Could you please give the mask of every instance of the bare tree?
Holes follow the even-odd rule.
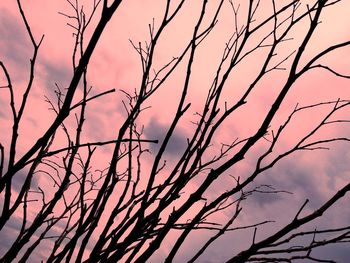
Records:
[[[306,259],[317,262],[334,262],[318,257],[313,253],[316,248],[334,244],[345,244],[350,241],[350,224],[335,227],[317,228],[317,220],[350,191],[350,183],[336,190],[316,208],[308,207],[309,199],[305,200],[287,221],[275,222],[269,218],[257,218],[255,222],[244,222],[243,212],[249,209],[249,201],[261,195],[292,196],[292,189],[283,189],[262,179],[280,163],[295,158],[296,154],[310,151],[314,154],[329,147],[334,142],[349,142],[350,137],[334,135],[330,137],[322,131],[327,127],[345,127],[349,121],[346,117],[350,102],[347,98],[331,99],[304,105],[297,104],[286,117],[280,112],[284,102],[298,80],[315,70],[346,79],[350,77],[324,63],[324,58],[349,46],[350,41],[335,43],[313,54],[307,52],[317,30],[328,21],[320,21],[324,11],[342,4],[341,0],[291,1],[262,1],[202,0],[200,8],[194,15],[195,21],[190,38],[184,40],[183,49],[177,54],[171,54],[168,62],[161,66],[157,66],[156,53],[166,34],[174,33],[168,29],[188,6],[190,1],[165,1],[164,17],[149,24],[149,39],[144,44],[130,41],[141,62],[141,83],[137,88],[119,90],[126,118],[120,121],[109,120],[117,134],[113,140],[85,142],[85,123],[95,121],[86,117],[91,101],[104,101],[115,89],[94,93],[89,78],[90,59],[107,25],[117,13],[122,1],[94,0],[88,13],[80,1],[66,0],[71,9],[61,13],[67,20],[74,37],[72,56],[72,78],[67,88],[56,83],[55,97],[48,95],[46,100],[55,117],[44,133],[24,152],[18,142],[29,100],[33,93],[40,47],[45,43],[44,36],[36,39],[21,3],[17,0],[18,9],[33,48],[27,85],[19,100],[20,90],[15,86],[5,62],[0,61],[3,76],[0,92],[9,94],[8,104],[12,117],[12,130],[2,132],[10,134],[11,140],[0,143],[0,183],[2,212],[0,219],[0,230],[5,231],[15,220],[20,220],[12,243],[1,256],[1,262],[25,262],[34,258],[33,254],[45,243],[50,252],[41,259],[47,262],[150,262],[164,244],[171,244],[161,259],[165,262],[175,262],[187,241],[199,233],[211,234],[207,240],[194,247],[187,261],[195,262],[225,234],[242,240],[238,246],[233,244],[227,262],[291,262]],[[216,30],[223,12],[231,11],[233,22],[231,37],[222,46],[222,53],[210,83],[206,83],[207,95],[199,109],[191,103],[192,80],[197,66],[196,62],[203,54],[201,49]],[[253,120],[254,126],[246,135],[229,133],[229,141],[219,137],[228,123],[242,114],[242,110],[252,104],[262,82],[269,78],[275,80],[278,73],[277,92],[269,98],[269,108]],[[167,82],[179,72],[183,72],[176,87],[181,92],[172,118],[161,135],[150,132],[144,117],[150,118],[149,101],[154,101],[160,91],[169,88]],[[249,68],[253,56],[259,57],[259,69],[235,98],[225,97],[232,77],[239,72],[242,64]],[[294,121],[312,111],[320,112],[320,118],[312,121],[301,137],[296,135],[291,145],[284,146],[284,137],[295,128]],[[169,151],[177,137],[178,131],[186,122],[192,125],[174,153],[169,157]],[[95,157],[105,146],[112,150],[103,170],[94,163]],[[238,168],[248,157],[250,169],[244,170]],[[54,185],[50,189],[42,187],[38,178]],[[13,185],[20,177],[22,182],[18,190]],[[305,27],[303,32],[294,37],[299,26]],[[268,8],[268,15],[261,16],[261,12]],[[249,243],[245,243],[243,236],[249,236]],[[281,52],[281,48],[289,49],[287,53]],[[238,128],[244,129],[244,122]]]

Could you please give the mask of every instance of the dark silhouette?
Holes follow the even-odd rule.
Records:
[[[46,99],[56,116],[48,128],[24,153],[18,154],[18,139],[24,113],[34,85],[38,53],[44,38],[35,39],[20,0],[16,2],[33,47],[28,83],[21,100],[17,101],[11,77],[4,62],[0,62],[4,83],[0,83],[2,92],[9,92],[9,104],[12,115],[12,130],[2,132],[11,133],[11,141],[0,144],[0,175],[1,205],[0,230],[4,231],[12,224],[16,224],[13,241],[1,256],[1,262],[27,262],[45,243],[51,252],[42,259],[46,262],[149,262],[170,236],[177,236],[170,249],[165,251],[164,262],[173,262],[192,233],[210,233],[211,237],[194,249],[187,262],[196,262],[214,242],[227,233],[251,236],[251,242],[244,245],[240,252],[232,243],[232,255],[226,262],[288,262],[305,259],[327,263],[312,253],[315,249],[332,244],[346,244],[350,239],[350,223],[343,226],[309,230],[303,227],[319,218],[350,191],[350,183],[340,188],[314,208],[309,208],[307,199],[288,221],[276,226],[269,218],[252,223],[241,221],[246,202],[260,195],[289,195],[293,189],[280,189],[258,180],[282,160],[295,157],[296,152],[326,149],[332,142],[348,142],[348,137],[320,137],[320,130],[329,124],[342,125],[349,122],[338,115],[348,109],[350,101],[343,99],[325,101],[303,106],[297,105],[286,118],[280,118],[281,106],[297,80],[313,69],[324,70],[340,78],[350,78],[321,62],[325,56],[350,45],[350,41],[334,44],[312,55],[305,53],[319,26],[322,12],[342,1],[319,0],[310,5],[297,0],[283,1],[283,7],[272,1],[269,15],[263,18],[257,15],[262,7],[259,0],[245,1],[246,10],[233,1],[215,0],[215,10],[208,11],[208,0],[203,0],[191,36],[180,53],[159,69],[154,69],[155,53],[164,33],[186,6],[187,1],[167,1],[161,23],[149,25],[150,40],[145,44],[131,42],[141,61],[142,75],[140,86],[132,91],[122,91],[126,118],[119,123],[117,136],[112,141],[84,142],[84,124],[90,120],[85,115],[90,102],[100,100],[113,93],[114,89],[92,95],[88,80],[89,62],[104,30],[113,16],[118,16],[118,8],[123,0],[94,0],[92,12],[87,15],[78,1],[67,0],[73,11],[73,15],[64,14],[74,31],[75,43],[72,55],[73,73],[69,84],[65,89],[56,84],[57,101]],[[231,7],[235,25],[234,32],[224,47],[222,56],[209,87],[202,110],[195,114],[194,128],[185,135],[179,131],[185,115],[193,112],[188,95],[199,49],[215,29],[223,8]],[[246,137],[238,138],[232,131],[230,143],[219,142],[216,136],[228,121],[250,103],[252,95],[263,80],[279,70],[284,72],[283,79],[262,120],[257,117],[256,126]],[[172,119],[164,125],[153,120],[151,127],[143,126],[140,116],[147,113],[148,102],[179,69],[184,70],[184,77],[176,88],[181,88],[182,92]],[[227,83],[237,68],[260,50],[264,50],[264,58],[255,77],[243,91],[238,99],[225,101],[224,90],[229,88]],[[295,138],[293,145],[283,148],[283,137],[300,113],[329,108],[310,130]],[[283,56],[276,56],[281,45],[291,40],[300,23],[307,27],[298,41],[298,48]],[[94,157],[99,148],[114,147],[104,170],[94,170]],[[251,167],[237,176],[232,173],[247,158],[255,159]],[[46,189],[35,179],[40,175],[53,183],[55,191]],[[268,226],[274,230],[268,235],[258,235],[258,230]],[[56,140],[63,137],[68,141],[65,147],[57,148]],[[75,129],[67,126],[70,119],[77,120]],[[88,40],[85,31],[95,26]],[[279,119],[278,129],[272,124],[277,115]],[[224,214],[226,222],[218,222],[217,217]],[[35,210],[35,216],[29,219],[28,213]],[[242,21],[241,12],[247,19]]]

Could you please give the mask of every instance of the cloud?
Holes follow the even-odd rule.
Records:
[[[22,225],[22,218],[16,216],[12,216],[11,218],[0,232],[0,258],[5,255],[16,239],[20,229]],[[52,248],[53,243],[51,239],[45,239],[41,241],[36,250],[34,250],[26,262],[41,262],[46,259],[48,255],[50,255]],[[29,242],[19,254],[16,259],[20,259],[28,247],[30,245],[40,237],[41,231],[48,226],[44,224],[33,236]],[[50,230],[46,236],[51,236],[57,234],[61,234],[58,229],[57,231],[54,230]],[[30,225],[30,222],[27,223]]]
[[[311,255],[320,259],[327,260],[325,259],[332,260],[333,260],[338,263],[346,263],[350,262],[350,257],[349,244],[344,243],[346,244],[333,244],[323,247],[318,248],[313,251]]]
[[[278,190],[292,192],[299,202],[308,198],[310,201],[309,205],[313,208],[319,207],[326,198],[323,192],[320,191],[319,186],[316,179],[319,175],[316,170],[304,163],[295,156],[293,159],[284,161],[267,172],[259,176],[256,181],[257,185],[262,184],[270,185]],[[251,198],[260,205],[264,206],[281,199],[281,198],[285,198],[285,195],[279,194],[254,194]]]
[[[346,183],[350,170],[349,165],[348,165],[350,157],[350,153],[349,149],[346,144],[341,146],[343,147],[338,147],[336,151],[334,151],[332,155],[331,153],[328,160],[328,164],[325,170],[325,171],[329,178],[328,187],[333,190],[333,191],[338,189],[337,182],[339,180],[344,180]]]
[[[11,66],[10,70],[15,72],[10,72],[12,76],[13,80],[22,79],[28,76],[27,69],[29,66],[29,58],[31,55],[30,43],[25,31],[24,27],[23,22],[9,12],[4,9],[0,9],[1,16],[0,17],[0,36],[1,34],[0,43],[1,48],[0,50],[0,54],[5,64]]]
[[[155,140],[159,140],[159,144],[151,144],[150,148],[154,153],[158,151],[165,137],[169,127],[167,124],[160,123],[156,118],[152,118],[145,128],[145,135],[148,139]],[[185,150],[187,144],[186,141],[187,136],[185,132],[181,128],[177,128],[174,132],[168,143],[165,153],[170,156],[176,156]]]
[[[29,76],[30,59],[31,59],[33,52],[33,48],[23,22],[20,18],[13,15],[5,9],[0,9],[1,16],[0,17],[0,47],[1,45],[0,56],[8,68],[10,74],[13,81],[27,80]],[[64,63],[58,61],[54,61],[50,58],[44,59],[39,52],[37,67],[40,62],[40,69],[38,66],[35,73],[45,79],[45,83],[46,87],[53,87],[55,82],[62,85],[62,86],[67,85],[72,76],[72,69],[70,68]]]
[[[64,63],[57,62],[53,62],[48,60],[44,60],[41,65],[43,70],[39,72],[44,76],[42,76],[45,80],[45,84],[47,89],[53,89],[56,82],[62,89],[64,88],[68,85],[70,80],[72,77],[72,70]],[[61,91],[64,92],[64,90]]]
[[[283,193],[277,193],[279,194],[273,193],[266,193],[256,192],[258,193],[254,193],[251,198],[255,204],[256,204],[260,207],[264,207],[271,204],[282,200],[280,199],[284,199]],[[272,191],[272,189],[263,189],[266,191]],[[275,189],[278,190],[280,189]]]
[[[101,107],[96,108],[90,107],[88,105],[88,109],[86,112],[86,120],[87,120],[85,128],[86,133],[88,137],[91,141],[96,141],[105,140],[106,137],[109,138],[109,133],[114,130],[116,125],[112,122],[113,126],[108,120],[112,113],[107,114],[109,113],[100,108],[103,108]],[[105,125],[109,123],[109,126]]]
[[[19,171],[13,178],[12,183],[12,187],[14,191],[18,193],[21,190],[25,180],[27,176],[27,175],[26,171]],[[37,188],[38,184],[38,181],[35,176],[34,176],[31,181],[31,187],[36,188]]]
[[[12,216],[11,218],[0,232],[0,255],[4,255],[8,250],[11,246],[12,244],[15,240],[20,229],[22,224],[22,220],[20,218]]]

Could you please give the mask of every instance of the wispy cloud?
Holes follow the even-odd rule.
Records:
[[[27,75],[27,70],[26,70],[29,66],[30,48],[30,44],[29,39],[26,35],[23,22],[4,9],[0,9],[1,16],[0,17],[0,47],[1,45],[0,52],[1,60],[4,60],[5,65],[9,66],[11,71],[11,75],[14,80],[24,79]]]
[[[12,244],[15,240],[20,229],[22,224],[22,220],[18,217],[12,217],[0,232],[0,255],[4,255],[8,250],[11,246]]]
[[[56,61],[51,61],[47,59],[41,63],[42,70],[40,72],[41,77],[45,80],[44,81],[45,88],[50,90],[55,89],[55,83],[58,83],[57,84],[60,88],[65,89],[69,83],[69,82],[72,77],[72,70],[67,65],[62,62]],[[61,91],[64,92],[64,90]]]
[[[156,153],[159,149],[166,135],[167,130],[169,125],[159,122],[156,118],[152,118],[146,126],[145,131],[145,136],[149,139],[155,140],[153,139],[159,140],[159,144],[151,144],[151,148],[152,152]],[[165,154],[172,156],[176,156],[180,154],[185,149],[186,145],[186,139],[187,137],[185,131],[181,130],[181,128],[177,128],[170,139],[166,149]]]

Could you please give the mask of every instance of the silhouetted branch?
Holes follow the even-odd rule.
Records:
[[[15,87],[17,83],[4,63],[0,61],[4,81],[0,89],[6,92],[10,116],[4,115],[13,127],[3,129],[11,140],[0,143],[0,200],[2,211],[0,218],[0,232],[10,227],[16,230],[11,245],[4,250],[1,262],[36,260],[42,246],[48,246],[51,252],[43,256],[44,262],[129,262],[142,263],[154,260],[163,245],[171,249],[162,250],[162,261],[169,263],[178,260],[186,244],[205,231],[208,237],[194,248],[188,262],[196,262],[226,234],[230,233],[233,240],[239,240],[240,244],[227,253],[228,262],[293,262],[303,260],[318,262],[334,262],[318,257],[315,249],[333,244],[348,244],[350,240],[350,226],[346,223],[336,227],[331,224],[319,231],[318,220],[350,191],[350,183],[339,188],[313,210],[308,206],[313,197],[301,196],[304,201],[286,221],[281,221],[277,210],[272,220],[252,207],[251,202],[261,202],[256,198],[293,194],[287,183],[278,186],[277,180],[264,181],[266,173],[296,154],[328,149],[336,142],[350,142],[349,136],[324,132],[325,128],[343,130],[350,121],[346,115],[350,103],[348,98],[328,99],[301,106],[297,104],[286,116],[283,107],[287,107],[296,82],[310,70],[323,69],[340,79],[349,80],[350,76],[320,60],[350,45],[349,41],[333,44],[310,56],[309,47],[317,37],[316,33],[329,18],[323,10],[335,7],[341,0],[323,0],[313,1],[291,0],[286,2],[253,0],[245,1],[200,1],[196,4],[185,0],[164,2],[164,11],[159,20],[156,16],[147,26],[148,39],[144,41],[129,41],[140,61],[140,74],[127,70],[130,77],[141,80],[136,87],[131,83],[120,87],[122,114],[115,120],[104,112],[115,137],[92,140],[87,124],[104,132],[106,128],[95,123],[89,112],[92,101],[103,103],[115,89],[104,89],[92,95],[94,76],[91,72],[90,60],[103,32],[116,13],[122,1],[92,0],[88,5],[82,0],[65,0],[70,10],[59,13],[73,32],[73,44],[71,52],[72,74],[70,83],[66,87],[55,82],[54,97],[44,96],[54,117],[37,138],[34,132],[23,148],[19,143],[24,136],[18,131],[33,129],[25,120],[34,88],[42,83],[35,78],[38,51],[42,44],[43,36],[37,43],[20,1],[17,0],[18,10],[34,51],[30,59],[29,76],[23,93]],[[186,9],[192,4],[193,9],[186,26],[181,49],[174,54],[163,53],[161,49],[174,26],[187,14]],[[161,97],[162,107],[156,118],[165,116],[164,128],[152,124],[152,106],[156,101]],[[221,30],[228,20],[230,24],[217,61],[207,54],[220,47]],[[306,116],[310,119],[307,126],[300,133],[294,122]],[[262,199],[263,209],[271,212],[274,206]],[[289,132],[298,131],[292,142],[286,141]],[[208,83],[196,82],[201,79],[211,79]],[[167,88],[176,89],[177,93],[170,93]],[[313,112],[318,112],[317,118],[310,117]],[[160,56],[165,63],[157,65]],[[254,115],[243,114],[254,110]],[[103,85],[116,86],[102,81]],[[254,220],[246,221],[247,215]],[[260,94],[268,94],[268,99]],[[18,219],[20,223],[13,228]]]

